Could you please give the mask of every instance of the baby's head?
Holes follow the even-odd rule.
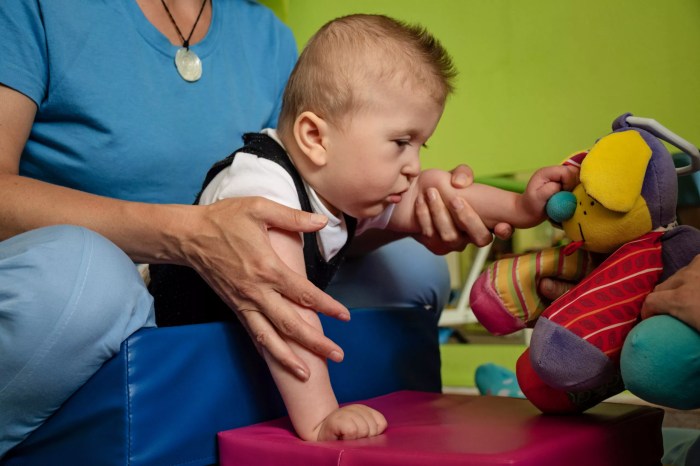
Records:
[[[296,118],[304,111],[311,111],[331,124],[338,125],[343,118],[367,107],[371,102],[369,96],[381,86],[403,87],[407,92],[426,92],[441,108],[453,88],[453,81],[457,73],[449,55],[439,42],[426,29],[416,25],[410,25],[382,15],[357,14],[338,18],[326,24],[311,38],[301,54],[285,90],[278,130],[283,134],[290,134]]]
[[[337,19],[325,25],[310,41],[302,53],[285,91],[279,128],[279,134],[298,171],[333,213],[343,212],[358,218],[376,216],[389,206],[400,202],[420,172],[419,151],[433,133],[441,116],[456,73],[449,56],[437,40],[421,27],[410,26],[385,16],[369,15],[354,15]]]

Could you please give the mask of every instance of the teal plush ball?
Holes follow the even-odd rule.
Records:
[[[568,191],[560,191],[552,196],[547,202],[546,207],[546,211],[549,218],[554,222],[560,224],[573,216],[576,209],[577,200],[574,194]]]
[[[623,380],[627,389],[645,401],[668,407],[683,410],[700,408],[700,337],[700,333],[679,320],[667,315],[659,315],[644,320],[632,329],[625,341],[620,361]]]

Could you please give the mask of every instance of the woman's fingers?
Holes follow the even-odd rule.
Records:
[[[448,244],[460,240],[460,234],[459,225],[455,223],[450,211],[445,204],[445,202],[441,197],[437,189],[432,187],[427,190],[427,202],[435,230],[442,241]]]
[[[261,198],[234,198],[215,203],[202,210],[203,216],[201,226],[188,245],[190,256],[188,263],[193,266],[242,321],[257,346],[302,380],[308,378],[310,372],[286,342],[293,340],[318,355],[339,362],[344,358],[342,349],[303,319],[294,304],[344,320],[350,320],[347,308],[320,290],[304,277],[287,266],[272,248],[268,231],[272,228],[288,228],[293,231],[316,230],[325,223],[325,217],[312,215],[289,208]]]
[[[336,314],[345,320],[349,320],[349,313],[346,308],[328,296],[303,277],[295,273],[280,261],[275,278],[271,278],[269,282],[260,281],[254,287],[249,287],[242,293],[244,297],[232,295],[230,299],[234,304],[233,308],[245,321],[250,334],[257,344],[265,349],[285,367],[296,371],[299,360],[280,335],[295,341],[315,353],[336,362],[342,361],[344,354],[340,347],[306,322],[293,307],[292,301],[313,310],[320,309],[320,306],[335,304],[345,311],[346,315],[342,313]]]
[[[291,349],[289,345],[281,338],[275,329],[267,318],[256,310],[252,309],[242,309],[234,311],[244,326],[260,353],[267,352],[277,361],[291,373],[301,380],[306,381],[310,376],[309,368]]]
[[[451,183],[453,187],[458,189],[467,187],[471,185],[474,181],[473,172],[470,167],[464,164],[461,164],[456,167],[450,171],[451,175]]]
[[[279,260],[276,261],[280,264],[275,265],[275,270],[282,266],[286,273],[276,274],[275,281],[277,291],[292,301],[304,307],[313,309],[320,313],[346,321],[350,319],[350,314],[346,307],[316,287],[303,277],[295,273]],[[256,207],[256,217],[269,228],[276,228],[288,231],[305,232],[315,231],[323,227],[327,222],[327,218],[321,215],[313,214],[294,209],[269,201],[262,199],[265,205]]]
[[[279,294],[296,303],[303,307],[315,310],[316,312],[345,321],[350,321],[350,313],[346,306],[342,304],[318,288],[305,278],[283,265],[284,268],[288,270],[288,273],[279,274],[276,280],[275,288]]]
[[[561,296],[575,286],[575,284],[569,282],[547,278],[543,278],[540,282],[538,290],[542,296],[551,301],[553,301]]]
[[[493,238],[492,234],[483,222],[480,216],[474,210],[469,203],[458,197],[456,197],[449,202],[450,213],[452,220],[459,230],[463,232],[474,244],[480,247],[484,246],[490,243]]]

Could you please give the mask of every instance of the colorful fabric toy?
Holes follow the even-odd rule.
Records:
[[[625,114],[614,121],[612,133],[599,139],[589,151],[576,154],[564,163],[580,166],[580,184],[571,192],[559,192],[549,200],[547,211],[553,222],[561,225],[571,242],[566,246],[496,261],[478,279],[471,291],[470,304],[477,318],[491,333],[499,335],[534,326],[529,349],[518,359],[516,371],[519,385],[526,397],[544,413],[580,412],[625,389],[620,362],[623,349],[630,333],[640,321],[641,305],[653,288],[700,253],[700,230],[676,224],[677,173],[687,173],[700,168],[700,158],[697,149],[654,121]],[[665,343],[659,338],[653,351],[674,360],[674,351],[690,351],[699,357],[689,370],[695,373],[676,375],[684,383],[700,383],[700,335],[691,328],[691,337],[683,341],[690,349],[675,348],[672,334]],[[547,307],[537,295],[540,278],[552,277],[577,283],[572,289]],[[692,166],[676,169],[671,156],[659,137],[691,154]],[[649,401],[679,404],[680,394],[655,398],[654,377],[646,374],[643,391]],[[670,317],[672,327],[686,325]],[[693,395],[690,404],[700,403],[700,395]],[[632,372],[645,371],[648,367],[637,367]],[[649,353],[649,347],[637,341]],[[668,381],[656,380],[658,386]]]

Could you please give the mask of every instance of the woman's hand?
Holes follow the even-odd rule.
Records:
[[[700,255],[697,255],[687,266],[682,268],[662,283],[655,287],[654,291],[647,296],[643,304],[641,312],[644,319],[659,314],[668,314],[684,322],[700,332]]]
[[[0,189],[3,195],[0,205],[0,240],[34,228],[58,224],[80,225],[102,234],[123,249],[135,262],[152,263],[173,263],[192,266],[235,311],[260,349],[264,348],[285,367],[305,381],[309,375],[309,370],[279,335],[285,335],[323,357],[336,361],[344,359],[342,349],[319,332],[309,327],[290,306],[291,301],[342,320],[349,320],[349,311],[298,274],[293,272],[273,253],[266,229],[273,227],[294,231],[315,231],[325,226],[326,218],[291,209],[261,198],[230,199],[208,206],[189,206],[130,202],[103,197],[19,176],[20,158],[36,113],[36,104],[25,95],[0,84],[0,102],[3,110],[0,114]]]
[[[539,294],[544,298],[551,302],[555,300],[577,285],[571,282],[549,278],[543,278],[540,282],[538,288]]]
[[[304,321],[291,306],[291,302],[342,320],[349,320],[350,314],[345,307],[317,288],[304,277],[292,271],[273,251],[267,232],[269,228],[300,232],[316,231],[324,226],[327,218],[289,208],[268,200],[258,197],[225,199],[210,205],[192,207],[197,215],[191,235],[179,244],[187,261],[234,311],[260,350],[264,348],[278,362],[302,380],[308,379],[310,370],[279,335],[284,335],[319,355],[337,362],[343,359],[342,349]]]
[[[435,254],[445,254],[449,252],[463,250],[468,244],[473,243],[478,246],[484,246],[490,243],[493,238],[492,234],[484,224],[480,217],[469,204],[459,197],[455,197],[450,204],[446,206],[437,188],[428,188],[425,198],[419,194],[416,200],[415,213],[422,232],[412,236]],[[451,170],[451,183],[454,188],[465,188],[473,184],[473,171],[467,166],[462,164]],[[496,225],[493,232],[498,238],[507,239],[511,235],[513,230],[510,225],[504,223]]]

